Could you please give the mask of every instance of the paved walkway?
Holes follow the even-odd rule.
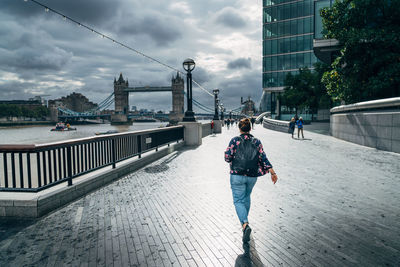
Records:
[[[236,128],[228,130],[216,137],[210,136],[203,139],[203,145],[194,149],[185,149],[170,155],[59,210],[36,221],[0,222],[0,266],[9,266],[189,266],[292,266],[400,266],[400,155],[359,146],[330,137],[305,131],[306,140],[293,140],[286,134],[263,129],[259,124],[253,134],[262,140],[267,154],[279,177],[278,184],[272,185],[269,175],[259,178],[252,195],[252,208],[249,219],[253,229],[251,244],[251,262],[242,257],[241,236],[240,226],[234,210],[229,184],[228,167],[223,160],[223,152],[231,137],[237,134]]]

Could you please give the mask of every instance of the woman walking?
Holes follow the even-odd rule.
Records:
[[[243,232],[242,243],[248,243],[250,239],[251,229],[249,225],[248,216],[250,209],[251,200],[250,197],[252,190],[257,181],[257,177],[270,172],[272,181],[275,184],[278,178],[276,173],[273,169],[272,166],[267,158],[260,141],[249,133],[251,129],[251,122],[247,117],[239,122],[239,126],[240,136],[232,138],[225,152],[225,161],[230,163],[230,180],[233,198],[234,203],[237,215],[241,224]]]
[[[295,136],[293,136],[295,129],[295,123],[296,125],[295,119],[296,118],[292,117],[290,122],[289,123],[289,127],[288,132],[291,133],[292,138]]]

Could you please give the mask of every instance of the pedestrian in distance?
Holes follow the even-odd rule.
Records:
[[[225,161],[230,163],[230,181],[234,204],[236,212],[242,227],[243,235],[242,239],[244,249],[250,240],[251,229],[249,224],[248,217],[250,209],[251,200],[250,196],[253,188],[257,181],[257,177],[262,176],[268,173],[271,173],[271,178],[274,185],[277,181],[278,177],[267,157],[264,151],[261,141],[250,134],[251,126],[251,122],[247,117],[239,122],[239,127],[240,135],[232,138],[225,152]]]
[[[297,123],[298,131],[298,138],[300,138],[300,131],[302,135],[303,140],[304,139],[303,128],[304,123],[302,117],[300,117],[298,121],[297,119],[296,125]]]
[[[293,134],[294,136],[294,134],[296,122],[294,117],[292,117],[290,122],[289,123],[289,127],[288,131],[291,135],[292,138],[294,138]]]
[[[252,129],[254,129],[255,118],[253,117],[251,117],[251,121]]]
[[[211,123],[211,129],[212,135],[215,135],[214,126],[214,120],[212,120]]]

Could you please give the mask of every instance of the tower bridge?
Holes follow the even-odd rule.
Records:
[[[129,103],[129,93],[136,92],[172,92],[172,110],[170,111],[169,118],[170,121],[181,121],[184,115],[184,81],[182,77],[181,78],[178,72],[175,77],[172,78],[171,82],[171,86],[164,86],[152,87],[148,86],[142,87],[129,87],[128,79],[124,80],[122,73],[121,73],[118,80],[114,79],[114,89],[115,109],[115,113],[111,117],[111,124],[123,124],[128,123]]]

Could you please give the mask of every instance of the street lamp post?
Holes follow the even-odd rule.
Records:
[[[221,115],[220,118],[221,116],[221,121],[224,121],[224,108],[223,104],[220,105],[221,111]]]
[[[215,113],[213,119],[214,120],[219,120],[218,111],[218,99],[219,89],[217,89],[213,90],[213,91],[215,99]]]
[[[194,113],[192,107],[192,76],[191,71],[193,71],[195,67],[195,63],[193,59],[188,58],[184,60],[183,64],[183,68],[186,70],[187,74],[187,110],[185,113],[183,120],[185,122],[194,122],[196,121],[194,115]]]

